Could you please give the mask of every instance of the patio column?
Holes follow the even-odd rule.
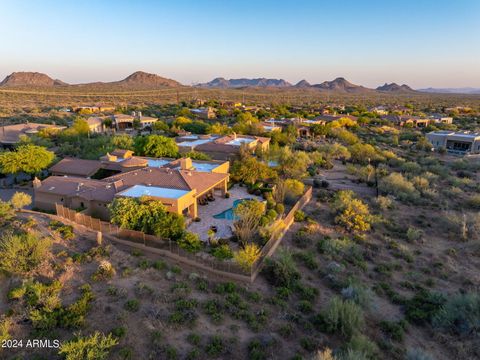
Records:
[[[188,208],[188,213],[191,218],[195,218],[198,217],[197,202],[197,200],[195,200]]]

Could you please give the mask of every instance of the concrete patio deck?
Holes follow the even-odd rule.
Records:
[[[211,226],[216,226],[218,230],[216,234],[217,238],[228,238],[232,236],[231,226],[233,225],[234,220],[220,219],[213,218],[213,216],[233,207],[233,204],[235,200],[248,198],[263,201],[263,197],[250,194],[249,195],[245,187],[241,187],[236,185],[228,191],[230,195],[229,199],[221,197],[215,197],[216,201],[210,202],[204,206],[198,205],[198,217],[202,220],[199,222],[191,222],[187,229],[189,231],[198,234],[203,242],[208,240],[208,232]]]

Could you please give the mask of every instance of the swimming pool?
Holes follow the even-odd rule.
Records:
[[[234,215],[234,210],[238,205],[239,204],[244,201],[252,200],[254,200],[250,198],[247,198],[243,199],[238,199],[233,202],[233,204],[232,208],[230,208],[220,213],[213,216],[213,218],[218,219],[235,220],[239,219]]]

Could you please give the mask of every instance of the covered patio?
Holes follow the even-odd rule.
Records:
[[[201,220],[198,222],[192,221],[188,227],[188,231],[194,232],[199,235],[202,241],[208,241],[208,232],[212,226],[216,226],[217,229],[216,238],[228,238],[232,236],[232,231],[231,227],[233,224],[234,220],[230,219],[221,219],[213,217],[233,207],[236,200],[249,199],[256,199],[263,202],[263,197],[248,194],[246,187],[241,187],[236,185],[229,190],[230,198],[220,197],[215,197],[215,201],[211,201],[207,202],[207,205],[198,205],[198,216]]]

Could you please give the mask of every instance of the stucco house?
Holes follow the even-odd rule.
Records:
[[[161,201],[168,211],[194,218],[198,216],[197,203],[208,197],[221,196],[225,195],[229,178],[229,173],[206,172],[184,169],[189,166],[188,160],[179,163],[179,168],[159,167],[149,167],[137,169],[122,173],[100,180],[96,180],[77,177],[59,176],[51,176],[42,181],[34,179],[34,206],[44,210],[54,211],[57,203],[69,208],[82,210],[87,214],[108,221],[110,216],[108,206],[116,197],[133,197],[138,198],[144,196]]]

